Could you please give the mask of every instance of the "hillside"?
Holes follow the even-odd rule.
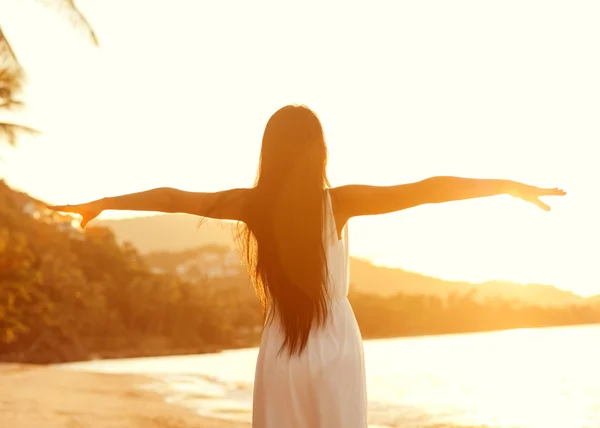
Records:
[[[544,305],[557,305],[580,304],[585,303],[586,299],[573,293],[558,289],[550,285],[532,284],[525,285],[504,281],[490,281],[482,283],[472,283],[457,281],[449,281],[412,272],[397,268],[391,268],[376,266],[367,261],[352,258],[351,265],[352,284],[362,292],[375,292],[380,295],[388,296],[400,292],[407,294],[426,294],[440,296],[446,296],[453,293],[464,293],[474,289],[478,297],[484,298],[496,296]]]
[[[400,269],[376,266],[366,261],[353,258],[351,262],[351,279],[354,289],[359,292],[387,296],[399,293],[412,294],[423,294],[444,297],[452,293],[465,293],[474,289],[477,296],[484,298],[496,296],[511,299],[518,299],[524,302],[543,305],[558,305],[583,304],[589,302],[585,298],[549,285],[533,284],[524,285],[503,281],[490,281],[479,284],[456,281],[448,281]],[[178,252],[211,244],[232,246],[234,233],[232,223],[221,223],[211,220],[198,228],[198,217],[186,215],[157,215],[157,216],[105,221],[99,221],[95,223],[109,228],[115,233],[118,240],[130,242],[143,253],[163,251]]]
[[[127,245],[118,245],[113,234],[106,228],[90,227],[84,231],[74,224],[71,217],[48,210],[43,203],[13,190],[0,180],[0,361],[49,363],[101,357],[120,357],[182,353],[198,353],[243,345],[248,346],[256,342],[255,328],[260,330],[261,320],[259,304],[248,287],[223,287],[219,281],[206,280],[201,288],[176,276],[153,273],[135,249]]]

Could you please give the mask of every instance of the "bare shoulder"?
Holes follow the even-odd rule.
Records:
[[[332,207],[337,224],[342,228],[350,218],[358,215],[359,207],[367,201],[372,193],[375,186],[362,185],[358,184],[351,184],[342,186],[334,187],[329,190],[332,202]]]
[[[341,186],[328,189],[331,199],[332,209],[338,234],[340,236],[346,224],[351,217],[351,210],[349,209],[351,205],[349,202],[352,196],[353,191],[350,186]]]
[[[212,201],[208,205],[216,208],[218,217],[220,219],[229,220],[244,221],[245,208],[249,200],[252,196],[254,188],[235,188],[233,189],[227,190],[211,194],[209,198]]]
[[[330,189],[336,219],[344,224],[351,218],[356,216],[375,215],[384,214],[401,210],[425,203],[427,193],[425,181],[420,182],[387,186],[379,186],[359,184],[346,185]]]

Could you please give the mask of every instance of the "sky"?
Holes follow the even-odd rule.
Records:
[[[87,0],[77,2],[97,33],[101,46],[95,47],[63,17],[35,1],[3,0],[0,4],[0,24],[28,73],[27,108],[19,118],[44,131],[40,137],[23,137],[15,150],[0,147],[0,175],[11,185],[51,203],[72,203],[164,186],[205,192],[253,185],[262,133],[269,116],[286,103],[306,104],[321,117],[330,151],[329,176],[333,186],[357,183],[380,185],[401,184],[439,175],[513,179],[540,186],[565,188],[567,197],[546,200],[554,209],[549,213],[508,196],[424,206],[383,216],[353,219],[350,223],[351,252],[375,262],[449,279],[479,282],[493,279],[550,284],[586,296],[600,293],[599,158],[600,72],[600,2],[592,1],[483,1],[271,2],[172,0]],[[133,213],[107,212],[102,218],[129,216]]]

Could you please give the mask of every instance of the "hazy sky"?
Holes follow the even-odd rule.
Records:
[[[548,283],[586,295],[600,293],[599,159],[600,147],[600,3],[593,1],[443,1],[303,2],[290,5],[286,2],[170,0],[89,0],[77,2],[96,30],[102,46],[96,48],[58,16],[34,1],[1,0],[0,22],[29,74],[27,119],[45,132],[40,138],[23,138],[18,150],[0,153],[6,159],[0,170],[10,184],[52,203],[73,203],[165,185],[203,192],[252,185],[263,129],[270,115],[286,103],[305,103],[322,118],[330,151],[330,178],[333,186],[352,183],[396,184],[438,175],[517,179],[536,185],[565,188],[569,193],[564,199],[549,200],[554,210],[550,214],[508,196],[422,207],[386,216],[351,220],[352,253],[386,264],[451,279],[481,280],[496,279]]]

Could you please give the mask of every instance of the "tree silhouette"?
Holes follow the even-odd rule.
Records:
[[[25,72],[0,25],[0,112],[11,112],[24,105],[18,98],[23,89]],[[78,9],[73,0],[36,0],[47,7],[55,10],[69,21],[73,27],[84,33],[94,45],[98,45],[98,38],[86,18]],[[26,125],[0,119],[0,138],[10,145],[14,146],[20,133],[36,134],[38,131]]]

